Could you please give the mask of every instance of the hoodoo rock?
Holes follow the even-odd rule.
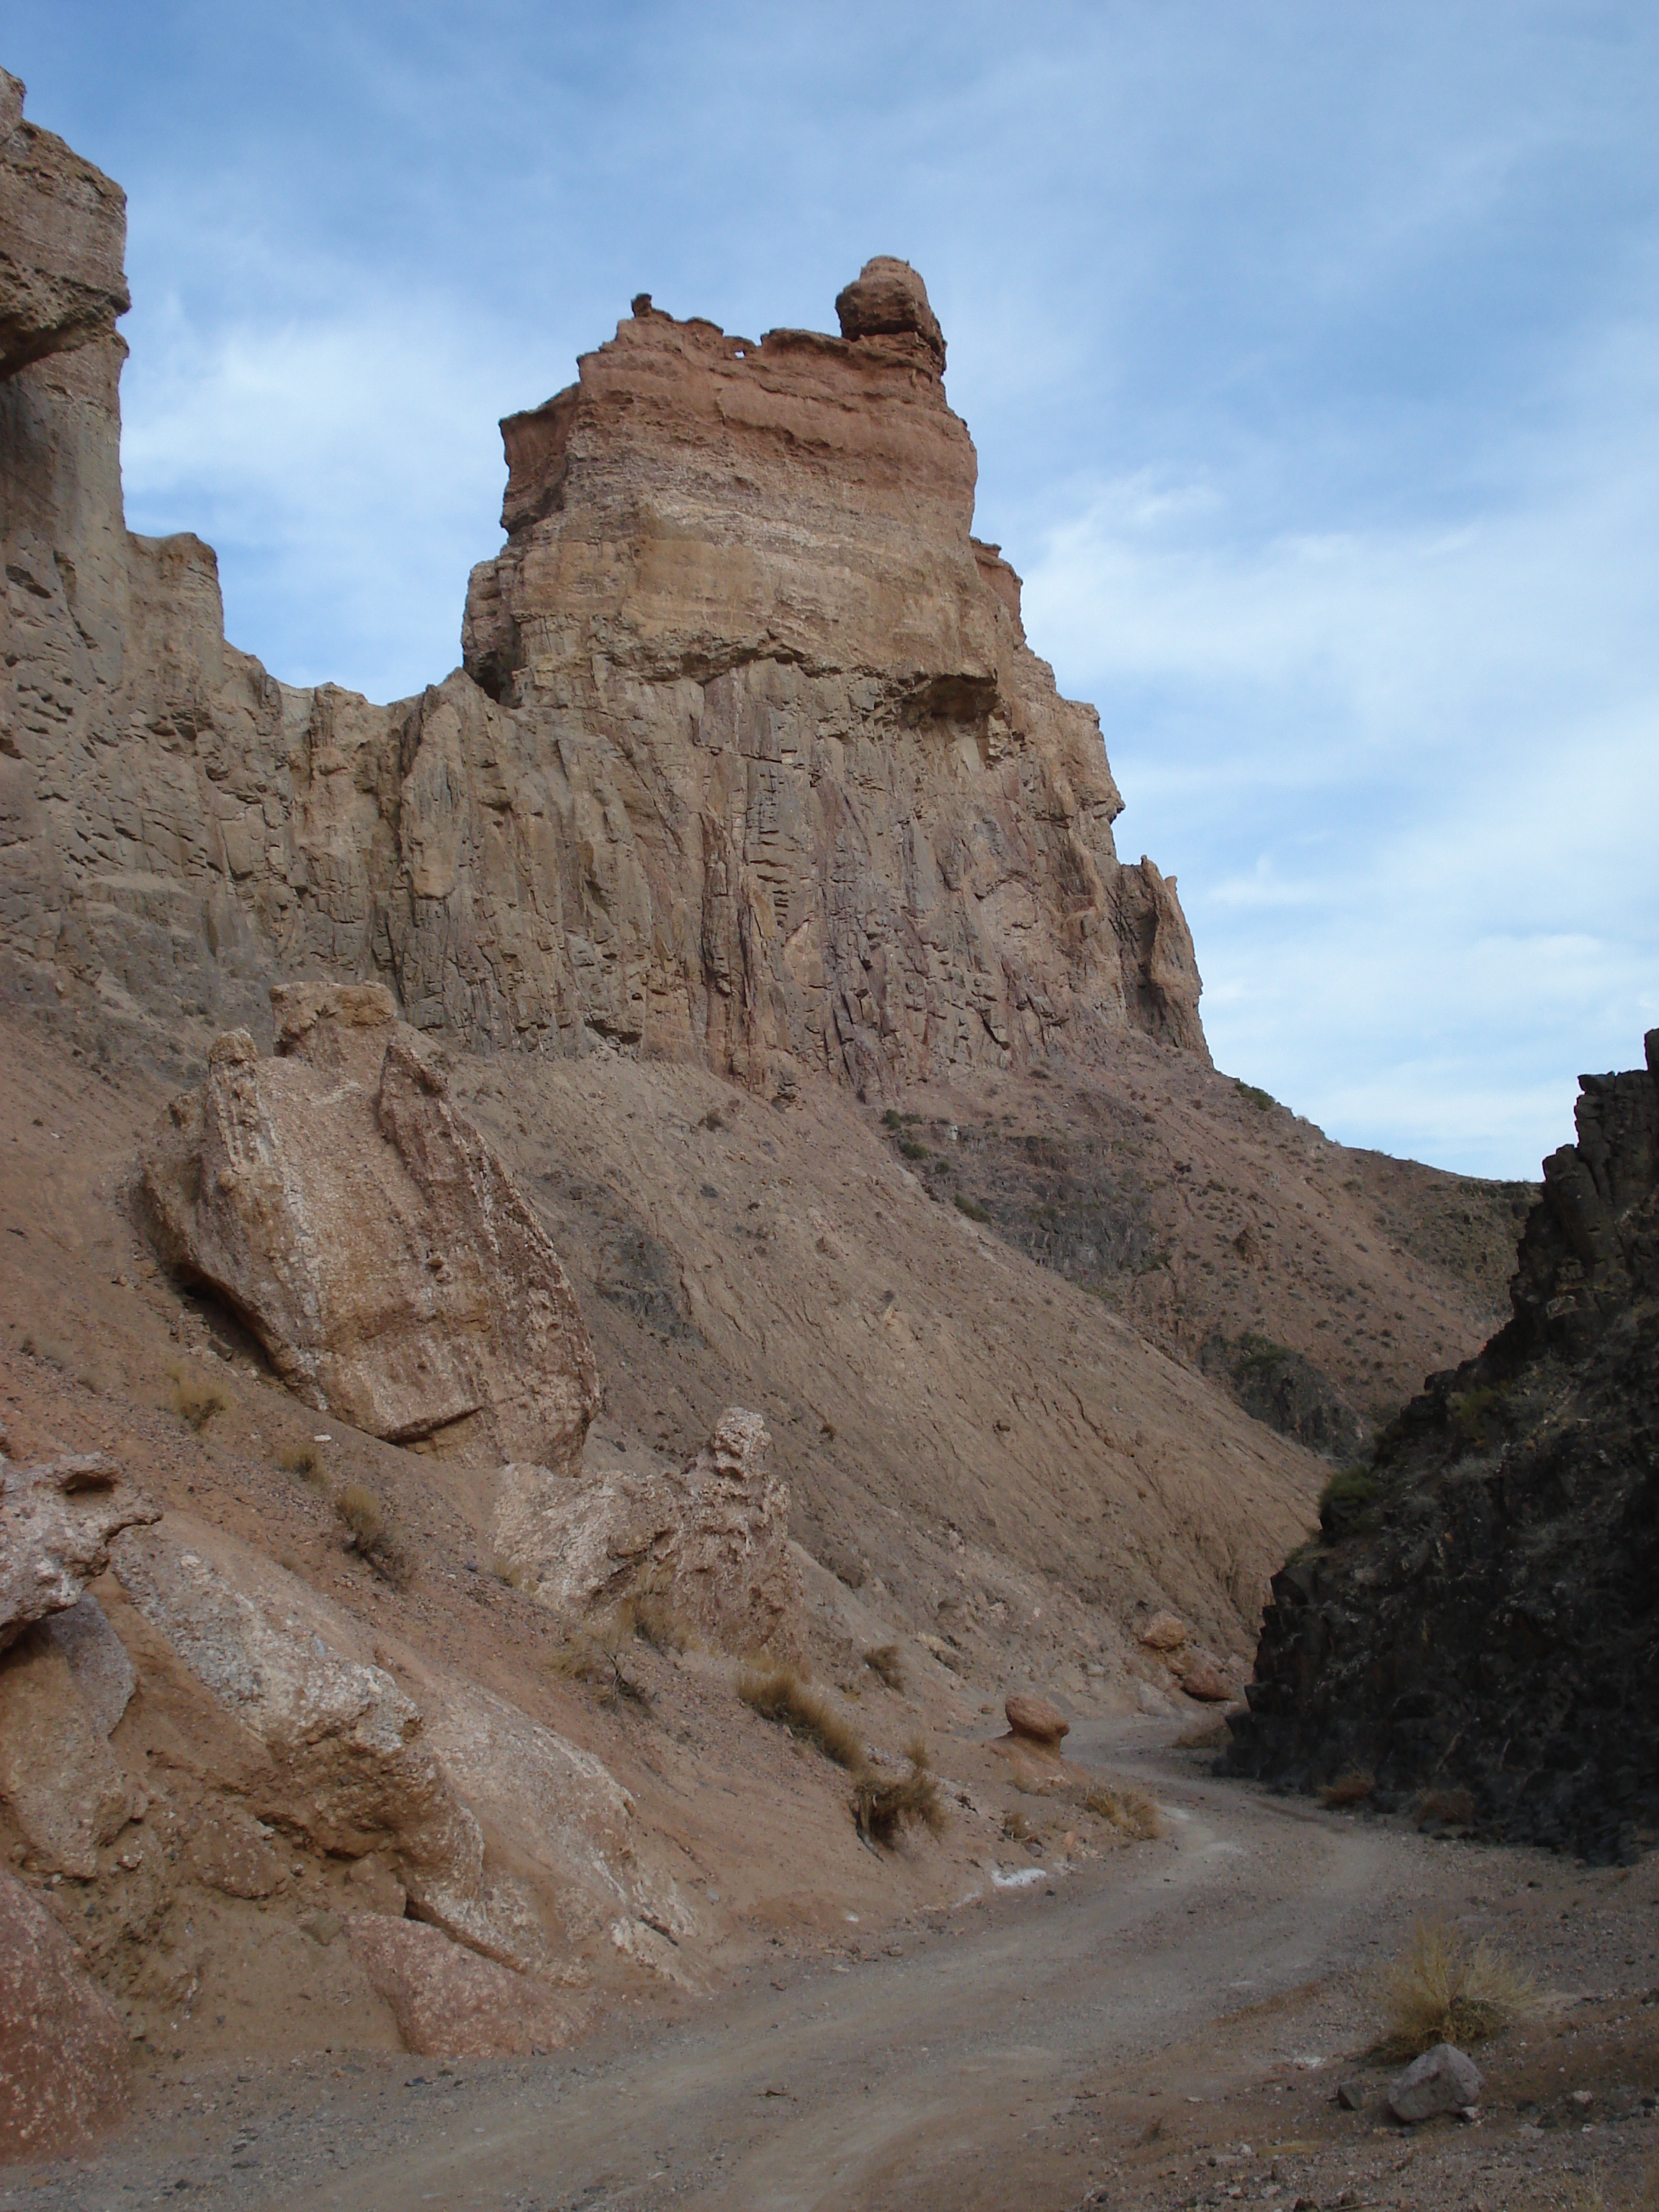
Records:
[[[841,335],[774,330],[757,343],[659,312],[646,297],[555,398],[505,420],[507,545],[472,573],[463,628],[463,667],[418,697],[381,708],[331,686],[291,690],[225,642],[215,556],[196,538],[141,539],[124,528],[118,467],[118,235],[88,183],[86,222],[28,232],[40,270],[88,306],[78,352],[27,362],[0,390],[0,543],[11,645],[0,672],[0,994],[173,1054],[239,1025],[269,1041],[268,985],[286,973],[386,984],[407,1021],[484,1050],[620,1051],[702,1060],[769,1097],[789,1097],[807,1068],[881,1094],[951,1070],[1097,1062],[1127,1027],[1203,1055],[1197,967],[1172,880],[1117,859],[1110,826],[1121,806],[1092,709],[1062,699],[1024,635],[1018,576],[972,529],[977,459],[942,385],[945,346],[920,276],[900,260],[874,258],[837,301]],[[70,328],[53,307],[28,326]]]
[[[290,987],[275,991],[279,1055],[261,1060],[247,1032],[233,1032],[212,1047],[206,1084],[176,1102],[145,1164],[143,1198],[153,1238],[169,1267],[223,1297],[257,1333],[284,1381],[308,1402],[392,1441],[432,1438],[567,1468],[578,1455],[599,1396],[593,1352],[573,1291],[552,1243],[496,1154],[448,1100],[446,1079],[378,987]]]
[[[25,87],[0,69],[0,380],[39,359],[113,336],[115,319],[131,305],[124,275],[125,197],[118,185],[69,149],[61,139],[22,120]]]

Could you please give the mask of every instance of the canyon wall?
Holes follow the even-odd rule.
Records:
[[[215,556],[192,536],[148,540],[125,529],[119,472],[120,192],[50,136],[21,123],[21,88],[9,78],[0,193],[32,210],[33,277],[0,264],[12,370],[0,383],[0,524],[6,598],[0,688],[0,990],[191,1053],[233,1024],[270,1042],[269,983],[292,975],[385,981],[410,1022],[483,1050],[616,1050],[706,1061],[769,1097],[818,1068],[875,1095],[956,1068],[1096,1060],[1127,1027],[1204,1056],[1196,964],[1172,879],[1117,860],[1110,825],[1121,808],[1093,710],[1064,700],[1024,639],[1014,571],[971,534],[976,457],[943,391],[945,346],[920,280],[902,262],[874,261],[838,301],[841,335],[775,331],[756,344],[639,301],[567,392],[505,422],[507,546],[472,574],[461,667],[418,697],[381,708],[336,687],[289,688],[225,641]]]

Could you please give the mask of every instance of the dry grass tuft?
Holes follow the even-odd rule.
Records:
[[[1406,1954],[1389,1971],[1382,1991],[1387,2026],[1378,2050],[1389,2057],[1413,2057],[1446,2040],[1462,2049],[1499,2034],[1534,2009],[1536,1996],[1531,1983],[1484,1940],[1471,1947],[1443,1921],[1419,1922]]]
[[[1419,1828],[1424,1828],[1437,1824],[1453,1827],[1468,1827],[1474,1826],[1475,1808],[1473,1794],[1466,1788],[1457,1787],[1423,1792],[1418,1798],[1415,1811]]]
[[[167,1372],[173,1386],[172,1409],[198,1435],[215,1415],[225,1410],[228,1401],[223,1392],[216,1386],[191,1375],[179,1367],[170,1368]]]
[[[1163,1833],[1163,1819],[1153,1799],[1141,1790],[1128,1786],[1114,1789],[1097,1784],[1091,1786],[1083,1798],[1084,1808],[1129,1839],[1141,1841],[1155,1839]]]
[[[633,1622],[624,1608],[619,1608],[599,1624],[596,1632],[579,1629],[557,1646],[551,1656],[552,1669],[562,1676],[599,1687],[605,1703],[632,1705],[648,1715],[653,1708],[649,1692],[625,1671],[622,1656],[628,1638],[634,1633]]]
[[[335,1511],[348,1532],[348,1547],[365,1559],[371,1568],[395,1588],[405,1588],[413,1571],[399,1529],[381,1501],[362,1484],[351,1482],[342,1488],[334,1499]]]
[[[1340,1808],[1365,1802],[1373,1795],[1376,1778],[1370,1771],[1354,1768],[1349,1770],[1322,1787],[1319,1793],[1322,1804],[1329,1808]]]
[[[901,1693],[904,1689],[905,1680],[900,1649],[896,1644],[890,1643],[866,1650],[862,1655],[863,1663],[890,1689]]]
[[[900,1777],[886,1776],[867,1767],[855,1776],[853,1795],[854,1816],[860,1832],[878,1844],[891,1844],[906,1827],[920,1825],[938,1837],[945,1826],[945,1814],[936,1779],[930,1771],[926,1744],[918,1740],[908,1747],[909,1771]]]
[[[805,1683],[793,1666],[780,1664],[747,1664],[739,1670],[737,1685],[739,1697],[763,1717],[787,1727],[797,1736],[811,1742],[830,1759],[856,1774],[865,1766],[865,1747],[862,1735],[825,1694]]]
[[[634,1595],[620,1610],[619,1621],[637,1638],[665,1656],[684,1652],[694,1640],[691,1631],[665,1594],[647,1590]]]
[[[320,1480],[322,1468],[320,1458],[313,1445],[307,1443],[283,1448],[276,1456],[276,1464],[280,1470],[311,1484]]]

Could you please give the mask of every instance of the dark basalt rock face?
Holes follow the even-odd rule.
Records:
[[[1384,1808],[1418,1790],[1468,1790],[1479,1832],[1576,1850],[1591,1860],[1627,1859],[1659,1838],[1659,1030],[1646,1036],[1646,1069],[1582,1079],[1577,1140],[1544,1163],[1544,1194],[1528,1221],[1511,1287],[1512,1319],[1473,1361],[1431,1380],[1380,1439],[1370,1465],[1335,1479],[1322,1505],[1322,1533],[1274,1577],[1245,1713],[1236,1719],[1227,1767],[1291,1788],[1315,1789],[1349,1771],[1370,1771]]]

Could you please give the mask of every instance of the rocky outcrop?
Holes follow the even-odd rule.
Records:
[[[1543,1196],[1527,1220],[1511,1290],[1512,1319],[1474,1359],[1430,1382],[1382,1437],[1370,1463],[1336,1478],[1322,1503],[1322,1534],[1275,1576],[1244,1715],[1234,1721],[1233,1766],[1292,1786],[1317,1786],[1353,1769],[1375,1777],[1371,1802],[1387,1808],[1426,1786],[1468,1791],[1480,1831],[1615,1859],[1659,1838],[1659,1031],[1652,1031],[1644,1070],[1582,1079],[1577,1141],[1545,1162]]]
[[[69,1938],[24,1887],[8,1873],[0,1872],[0,2162],[33,2160],[73,2155],[125,2117],[129,2101],[130,2041],[126,2025],[109,1999],[81,1966]]]
[[[0,1453],[0,1651],[3,1651],[34,1623],[77,1607],[84,1584],[107,1567],[110,1544],[121,1529],[160,1519],[160,1512],[130,1486],[117,1464],[99,1452],[27,1467],[13,1464]]]
[[[584,2021],[586,2008],[542,1983],[460,1948],[433,1927],[378,1916],[354,1915],[347,1922],[346,1940],[351,1956],[389,2005],[405,2049],[420,2056],[489,2058],[552,2051],[571,2042]]]
[[[276,991],[278,1056],[261,1060],[246,1031],[232,1032],[212,1047],[205,1085],[175,1102],[144,1166],[143,1206],[157,1248],[173,1271],[209,1285],[248,1322],[287,1384],[311,1404],[394,1442],[429,1438],[567,1469],[578,1456],[599,1396],[593,1354],[572,1288],[551,1243],[498,1157],[448,1099],[447,1080],[378,987],[295,987]]]
[[[12,647],[0,672],[0,988],[61,1018],[126,1028],[149,1048],[240,1024],[266,1038],[265,985],[295,971],[386,983],[410,1024],[491,1049],[614,1050],[700,1058],[769,1097],[787,1096],[806,1068],[884,1092],[951,1068],[1090,1061],[1127,1026],[1201,1054],[1198,972],[1172,881],[1117,859],[1110,826],[1121,806],[1092,710],[1063,700],[1024,638],[1014,570],[971,534],[976,457],[941,383],[945,345],[916,274],[878,258],[839,298],[842,335],[774,331],[757,343],[658,312],[646,298],[555,399],[505,421],[507,547],[472,574],[459,671],[417,698],[382,708],[332,687],[291,690],[225,644],[214,556],[195,538],[137,539],[121,520],[115,338],[27,366],[0,389],[0,526]]]
[[[1013,1736],[1056,1748],[1070,1729],[1070,1723],[1050,1701],[1032,1693],[1011,1693],[1005,1700],[1005,1715]]]
[[[0,1659],[0,1794],[22,1832],[33,1863],[43,1869],[89,1881],[99,1872],[99,1850],[112,1842],[143,1805],[143,1795],[112,1753],[97,1711],[82,1694],[70,1664],[44,1629],[37,1629]]]
[[[23,122],[24,85],[0,69],[0,380],[33,362],[113,335],[115,319],[131,305],[124,275],[125,200],[121,189],[53,135]]]
[[[788,1550],[788,1486],[765,1465],[769,1440],[760,1416],[732,1407],[725,1413],[708,1443],[684,1467],[651,1474],[622,1469],[572,1482],[535,1465],[513,1464],[503,1469],[491,1535],[497,1559],[540,1601],[572,1620],[629,1598],[657,1598],[683,1623],[728,1650],[794,1652],[800,1637],[802,1595],[799,1571]]]

